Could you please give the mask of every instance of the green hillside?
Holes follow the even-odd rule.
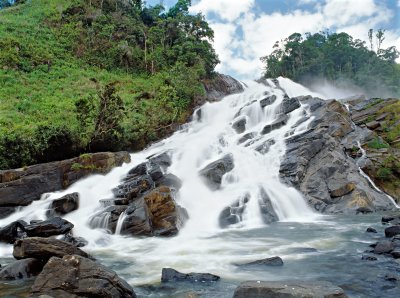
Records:
[[[218,59],[210,43],[214,34],[201,15],[191,15],[187,12],[191,1],[180,0],[167,12],[161,6],[147,7],[140,1],[116,0],[34,0],[0,10],[0,168],[9,168],[69,157],[83,152],[105,150],[138,149],[170,132],[173,125],[186,120],[194,99],[205,95],[201,80],[212,76]]]

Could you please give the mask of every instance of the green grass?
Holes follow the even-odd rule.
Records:
[[[379,138],[376,138],[374,139],[367,144],[369,148],[374,149],[379,149],[387,148],[391,147],[387,144],[382,142]]]

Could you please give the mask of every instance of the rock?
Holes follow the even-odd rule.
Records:
[[[144,162],[140,164],[131,169],[128,173],[128,176],[136,176],[134,177],[145,175],[147,174],[147,164],[148,163]]]
[[[282,102],[281,107],[281,109],[282,113],[287,114],[295,110],[301,106],[300,102],[298,98],[291,98],[285,97]]]
[[[271,146],[275,144],[275,141],[272,139],[270,139],[264,142],[260,145],[255,148],[255,150],[262,154],[264,154],[268,153]]]
[[[13,222],[12,223],[0,229],[0,242],[2,242],[12,244],[18,239],[22,238],[23,235],[25,230],[24,228],[27,224],[27,223],[21,220]]]
[[[130,205],[126,210],[126,217],[122,225],[121,230],[121,234],[126,235],[139,235],[152,236],[153,232],[151,220],[151,214],[143,198],[141,198]]]
[[[244,132],[246,129],[246,125],[247,121],[246,118],[243,118],[236,121],[232,124],[232,128],[239,134]]]
[[[178,191],[182,186],[182,181],[176,176],[170,173],[166,174],[160,179],[156,182],[155,186],[157,187],[162,186],[166,186],[173,190]]]
[[[59,235],[64,234],[72,230],[74,225],[68,221],[59,217],[54,217],[54,218],[36,223],[30,224],[25,226],[24,229],[29,237],[47,237],[55,235]]]
[[[386,274],[384,278],[385,280],[393,282],[399,281],[400,279],[397,275],[391,274]]]
[[[286,125],[287,122],[289,118],[287,115],[281,115],[271,123],[265,126],[261,132],[263,135],[267,134],[276,129],[278,129],[285,125]]]
[[[267,258],[250,262],[248,263],[241,264],[237,264],[237,266],[243,267],[256,266],[283,266],[283,261],[280,257],[276,256],[275,257]]]
[[[353,191],[356,187],[354,183],[352,182],[346,184],[341,187],[330,191],[330,196],[333,198],[341,197],[347,194],[348,194]]]
[[[376,121],[374,121],[366,123],[367,128],[372,129],[370,130],[374,130],[377,129],[380,125],[380,123]]]
[[[231,225],[238,223],[242,220],[242,216],[245,210],[247,204],[249,200],[249,196],[247,193],[246,195],[237,200],[234,204],[223,209],[224,210],[220,213],[219,220],[219,224],[221,228],[225,228]]]
[[[268,195],[262,187],[260,190],[260,197],[259,202],[260,210],[264,223],[269,224],[278,221],[279,219],[273,207],[270,199]]]
[[[78,209],[79,205],[79,193],[75,192],[75,193],[68,194],[58,199],[55,199],[50,205],[49,209],[46,214],[49,217],[59,215],[64,215]]]
[[[308,247],[301,247],[297,248],[292,248],[287,251],[291,253],[297,254],[302,253],[300,254],[307,253],[314,253],[318,252],[318,250],[314,248]]]
[[[154,180],[147,174],[142,176],[136,177],[130,177],[126,179],[123,183],[112,190],[113,194],[118,198],[126,198],[131,201],[150,190],[154,187]]]
[[[279,281],[281,282],[273,281],[247,281],[240,284],[236,289],[232,298],[257,298],[274,297],[297,298],[301,297],[314,298],[345,298],[347,297],[342,289],[328,282],[316,281],[312,282],[290,281]]]
[[[85,238],[81,237],[75,237],[69,234],[65,235],[64,236],[64,237],[59,240],[61,240],[70,243],[79,248],[79,247],[83,247],[87,245],[88,243],[88,242]]]
[[[272,95],[270,96],[269,96],[260,100],[260,104],[261,108],[263,108],[269,105],[270,105],[275,102],[277,98],[276,95]]]
[[[389,241],[383,240],[385,241],[379,241],[376,245],[374,249],[374,253],[376,254],[380,254],[389,253],[394,249],[393,244]]]
[[[376,261],[377,259],[375,256],[363,255],[361,259],[363,260],[372,261]]]
[[[385,236],[388,237],[393,237],[400,234],[400,225],[395,225],[397,226],[392,226],[385,229]]]
[[[211,102],[220,100],[222,98],[230,94],[239,93],[244,90],[242,84],[233,78],[229,76],[221,74],[217,74],[213,79],[203,80],[203,84],[205,88],[206,94],[206,99],[203,98],[194,104],[197,105],[201,105],[205,103],[205,99],[207,100]]]
[[[7,217],[13,213],[14,213],[14,212],[16,208],[17,207],[6,207],[2,206],[4,207],[0,207],[0,219],[3,219]]]
[[[91,174],[104,174],[109,172],[112,168],[122,165],[122,163],[130,161],[130,156],[128,152],[121,152],[111,153],[100,153],[86,154],[79,157],[66,160],[35,165],[19,169],[0,171],[0,207],[28,206],[33,200],[39,200],[42,194],[61,190],[66,188],[78,180]]]
[[[52,257],[44,267],[43,270],[36,279],[31,291],[31,297],[43,297],[42,295],[57,297],[137,297],[132,288],[127,282],[122,279],[113,271],[98,263],[78,255],[67,255],[62,258]]]
[[[205,167],[201,170],[200,171],[200,175],[204,177],[207,181],[209,185],[212,189],[217,189],[220,187],[222,180],[223,175],[231,171],[234,167],[233,155],[229,154],[224,155],[222,158],[211,163]]]
[[[162,271],[161,281],[164,282],[175,282],[179,281],[200,282],[214,282],[219,281],[220,277],[212,274],[206,273],[192,273],[184,274],[186,273],[181,273],[171,268],[163,268]]]
[[[400,215],[395,215],[397,216],[383,216],[381,220],[383,224],[384,223],[395,222],[399,221],[400,224]]]
[[[363,214],[373,213],[373,210],[371,208],[367,207],[359,207],[358,209],[357,207],[356,214],[362,213],[360,214]]]
[[[371,233],[377,233],[376,229],[372,228],[373,227],[368,227],[366,231],[366,232]]]
[[[18,260],[8,265],[1,269],[0,274],[0,280],[11,280],[27,278],[33,277],[38,275],[42,270],[44,263],[38,259],[30,258],[26,258],[28,259]]]
[[[98,228],[107,230],[108,231],[112,233],[114,233],[115,232],[117,223],[120,216],[128,207],[129,206],[123,205],[118,205],[114,206],[109,206],[103,210],[95,214],[89,218],[89,226],[94,229]]]
[[[88,257],[88,254],[75,246],[69,243],[60,240],[49,238],[31,237],[33,238],[28,238],[17,240],[14,244],[13,256],[17,259],[35,258],[41,260],[47,260],[54,256],[58,257],[62,257],[66,255],[76,254],[84,257]]]
[[[396,249],[394,250],[390,253],[393,258],[398,259],[400,258],[400,249]]]
[[[255,133],[251,132],[249,133],[247,133],[241,137],[240,138],[238,141],[238,144],[241,144],[255,137]]]

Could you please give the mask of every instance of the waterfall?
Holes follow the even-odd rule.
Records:
[[[123,211],[120,215],[117,222],[115,234],[120,235],[121,233],[122,228],[125,218],[126,220],[127,215],[125,211]]]

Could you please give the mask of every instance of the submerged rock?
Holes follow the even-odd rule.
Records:
[[[237,266],[243,267],[262,266],[282,266],[284,265],[283,260],[278,256],[274,256],[276,257],[267,258],[250,262],[248,263],[241,264],[237,264]]]
[[[368,233],[377,233],[377,230],[371,227],[368,227],[366,231]]]
[[[59,240],[50,238],[31,237],[33,238],[28,238],[17,240],[14,244],[13,256],[17,259],[35,258],[41,260],[47,260],[53,256],[60,257],[73,254],[78,255],[85,257],[88,257],[88,254],[75,246],[75,245]]]
[[[222,180],[223,175],[230,171],[234,168],[234,164],[233,155],[231,154],[227,154],[220,159],[215,161],[211,163],[201,170],[200,171],[200,175],[204,177],[207,181],[209,185],[212,189],[217,189],[220,187]]]
[[[75,192],[75,193],[68,194],[58,199],[55,199],[50,205],[49,209],[46,214],[48,217],[58,215],[64,215],[78,209],[79,205],[79,193]]]
[[[6,266],[0,270],[0,280],[11,280],[28,278],[36,276],[40,273],[44,266],[44,262],[37,259],[31,258],[26,259],[18,260]]]
[[[346,298],[346,295],[342,289],[328,282],[316,281],[312,282],[290,281],[281,281],[279,282],[275,281],[271,282],[267,281],[248,281],[239,285],[236,289],[233,296],[235,298],[257,298],[274,297],[297,298],[301,297],[314,298]]]
[[[37,277],[31,291],[31,297],[41,297],[45,295],[55,297],[123,297],[130,298],[136,296],[132,288],[127,282],[122,279],[113,271],[98,263],[78,255],[67,255],[62,258],[52,257],[44,267],[42,272]]]
[[[25,226],[24,229],[29,237],[36,237],[34,236],[43,237],[47,237],[55,235],[59,235],[64,234],[72,230],[74,225],[68,221],[59,217],[55,217],[48,220],[30,224]]]
[[[200,282],[214,282],[219,280],[220,278],[219,276],[208,273],[192,273],[184,274],[186,273],[181,273],[171,268],[163,268],[162,271],[161,281],[164,282],[175,282],[179,281]]]

